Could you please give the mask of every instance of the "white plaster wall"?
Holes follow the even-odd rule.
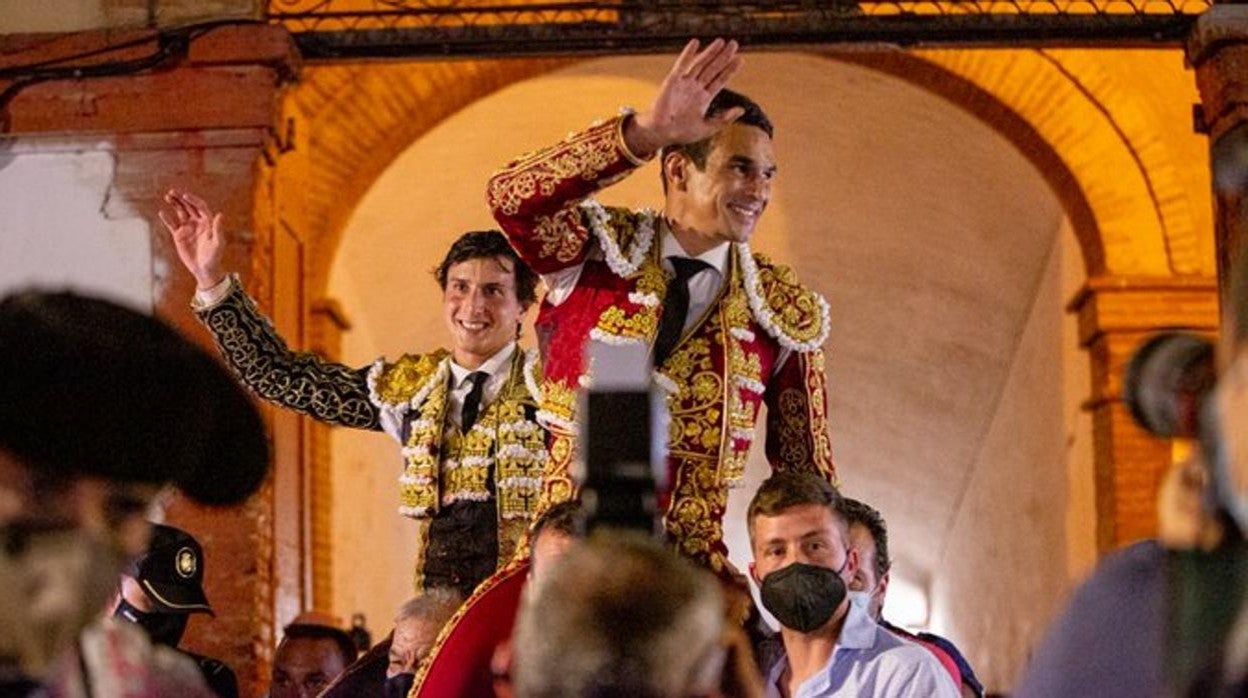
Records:
[[[19,154],[0,152],[0,295],[27,286],[64,287],[108,297],[150,311],[152,304],[152,268],[149,226],[126,205],[109,199],[115,168],[114,154],[104,149],[37,151],[34,145],[10,144]]]
[[[1089,354],[1079,346],[1078,316],[1074,313],[1063,312],[1061,335],[1064,443],[1063,448],[1066,458],[1066,507],[1065,514],[1066,570],[1069,584],[1062,595],[1063,599],[1092,569],[1098,558],[1096,527],[1095,472],[1092,414],[1082,406],[1092,395],[1091,364]],[[1072,300],[1087,281],[1081,252],[1068,220],[1064,220],[1058,239],[1061,246],[1061,299],[1065,304]]]
[[[1027,320],[1012,356],[1010,372],[995,399],[995,416],[971,468],[969,483],[946,536],[938,567],[931,576],[932,630],[950,638],[962,649],[988,690],[1007,691],[1054,611],[1067,581],[1065,524],[1068,496],[1063,400],[1062,293],[1063,241],[1055,238]]]

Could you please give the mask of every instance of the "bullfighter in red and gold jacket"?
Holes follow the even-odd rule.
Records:
[[[668,392],[670,495],[665,528],[681,551],[719,573],[729,573],[721,526],[729,488],[741,481],[760,405],[768,405],[766,456],[774,470],[809,470],[835,481],[827,422],[822,346],[830,325],[826,300],[797,282],[791,270],[751,252],[748,240],[768,200],[775,169],[770,122],[754,102],[722,87],[741,64],[735,43],[716,40],[702,51],[691,41],[663,83],[652,109],[606,121],[511,163],[490,178],[487,196],[492,212],[521,258],[543,277],[549,287],[536,322],[545,373],[539,418],[553,435],[540,510],[574,495],[569,469],[573,449],[575,391],[592,380],[592,366],[582,365],[585,341],[655,345],[655,380]],[[661,150],[666,204],[662,213],[605,207],[590,197],[625,176]],[[664,341],[663,314],[674,305],[671,286],[688,285],[670,321],[681,316]]]

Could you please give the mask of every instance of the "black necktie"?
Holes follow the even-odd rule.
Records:
[[[682,332],[688,312],[690,299],[688,281],[699,272],[710,267],[707,263],[696,259],[680,257],[669,257],[676,275],[668,284],[663,304],[659,326],[654,346],[654,366],[660,366],[675,346]]]
[[[471,429],[478,416],[484,385],[488,376],[485,372],[477,371],[469,374],[466,378],[472,382],[472,387],[465,399],[461,411],[461,432],[466,433]]]

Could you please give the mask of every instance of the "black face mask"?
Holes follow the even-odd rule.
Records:
[[[762,581],[760,595],[763,606],[785,627],[804,633],[812,632],[828,622],[847,595],[847,589],[837,570],[801,563],[793,563],[767,575]]]
[[[401,673],[385,680],[385,694],[386,698],[406,698],[412,687],[413,687],[415,675],[412,673]]]
[[[137,624],[145,631],[153,642],[171,647],[177,647],[185,631],[189,618],[188,614],[154,613],[145,612],[136,608],[123,598],[114,612],[114,616],[123,620]]]

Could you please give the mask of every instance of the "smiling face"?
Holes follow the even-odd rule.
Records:
[[[443,293],[444,319],[452,339],[454,361],[465,368],[475,369],[517,337],[518,327],[527,309],[517,297],[516,282],[512,260],[499,256],[469,259],[449,267]]]
[[[760,127],[732,123],[712,138],[704,167],[700,168],[683,152],[672,152],[665,158],[664,165],[668,183],[666,211],[678,240],[689,254],[696,255],[723,242],[748,242],[770,198],[772,181],[777,171],[771,139]]]

